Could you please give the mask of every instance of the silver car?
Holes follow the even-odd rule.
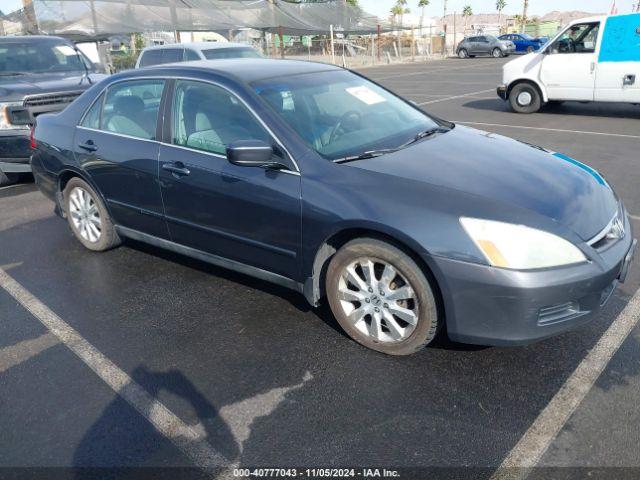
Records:
[[[456,53],[459,58],[472,58],[478,55],[490,55],[497,58],[508,56],[515,51],[515,44],[511,41],[503,41],[491,35],[480,35],[465,38],[457,47]]]

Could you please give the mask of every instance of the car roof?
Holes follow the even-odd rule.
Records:
[[[281,60],[261,58],[245,59],[204,60],[157,65],[138,70],[130,71],[130,75],[134,76],[136,72],[147,74],[154,71],[175,72],[181,74],[209,72],[239,81],[248,83],[269,78],[327,71],[342,71],[340,67],[322,63],[297,60]]]
[[[14,43],[37,42],[50,42],[65,43],[70,44],[69,40],[64,38],[55,36],[36,35],[32,35],[26,36],[0,36],[0,43]]]
[[[253,48],[249,45],[230,42],[211,42],[203,41],[201,42],[194,42],[170,44],[158,45],[150,46],[145,48],[144,51],[161,49],[182,48],[189,48],[197,50],[222,49],[229,48]]]

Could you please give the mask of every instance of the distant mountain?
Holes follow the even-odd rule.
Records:
[[[580,11],[568,11],[564,12],[558,11],[553,11],[541,17],[531,16],[530,19],[537,18],[541,21],[556,21],[563,25],[577,19],[606,14],[602,13],[596,13]],[[467,26],[476,25],[488,25],[497,24],[500,16],[496,13],[485,13],[470,16],[466,20]],[[455,23],[459,26],[464,25],[465,21],[460,12],[456,14]],[[454,14],[448,14],[444,20],[447,25],[454,25]],[[503,24],[507,18],[513,18],[513,15],[508,15],[502,14],[502,20]],[[437,22],[442,24],[442,17],[440,17]]]

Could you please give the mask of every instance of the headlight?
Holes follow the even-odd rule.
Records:
[[[467,233],[482,252],[492,266],[520,270],[525,270],[559,266],[580,263],[586,261],[584,254],[573,244],[559,237],[547,232],[519,225],[487,220],[462,217],[460,221]]]
[[[9,116],[9,112],[7,108],[17,106],[22,106],[22,103],[10,102],[0,102],[0,130],[28,130],[30,127],[27,125],[14,125],[10,123]]]

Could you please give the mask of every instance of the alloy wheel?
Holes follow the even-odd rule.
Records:
[[[70,192],[69,199],[69,212],[74,226],[82,238],[88,242],[95,243],[100,240],[102,233],[102,223],[97,205],[90,193],[80,187],[76,187]]]
[[[349,322],[363,334],[370,337],[375,341],[386,343],[400,342],[406,340],[416,328],[419,318],[418,297],[407,279],[392,265],[379,259],[365,257],[356,260],[348,265],[341,273],[338,285],[338,294],[341,306]]]

